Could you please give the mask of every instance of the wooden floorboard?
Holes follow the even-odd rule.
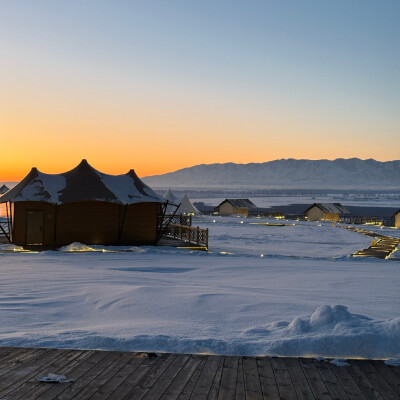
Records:
[[[122,400],[127,399],[146,400],[320,400],[393,400],[400,399],[400,367],[389,366],[380,360],[348,360],[349,365],[342,367],[331,364],[326,360],[317,360],[310,358],[250,357],[207,355],[170,354],[164,353],[159,355],[142,353],[107,351],[16,348],[5,347],[0,349],[0,399],[17,400],[70,400],[74,399],[93,400]],[[61,374],[74,381],[69,383],[40,383],[37,378],[50,373]]]

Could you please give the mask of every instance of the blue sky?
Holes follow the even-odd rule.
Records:
[[[82,154],[90,153],[89,146],[97,134],[107,143],[109,130],[114,129],[113,140],[140,139],[148,152],[155,141],[167,147],[171,143],[180,143],[190,134],[203,137],[207,141],[219,138],[214,149],[203,147],[199,153],[202,157],[183,158],[176,165],[168,164],[167,169],[199,162],[262,161],[284,157],[306,158],[369,157],[384,160],[398,158],[400,118],[400,1],[394,1],[191,1],[15,1],[5,0],[0,3],[0,83],[3,87],[0,102],[3,106],[3,125],[8,135],[22,137],[25,144],[29,125],[45,139],[54,131],[59,132],[59,138],[66,138],[66,127],[72,120],[81,122],[82,129],[74,136],[75,126],[69,126],[71,136],[78,140],[85,131],[91,140],[82,144]],[[243,149],[243,143],[227,151],[225,143],[233,135],[261,145]],[[54,120],[50,128],[37,117],[47,109]],[[288,145],[284,151],[276,138],[284,138]],[[79,152],[69,147],[71,157],[77,158]],[[314,148],[301,147],[312,140]],[[32,156],[41,156],[38,148]],[[120,165],[117,159],[112,168]]]

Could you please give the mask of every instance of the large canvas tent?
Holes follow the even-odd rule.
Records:
[[[165,200],[140,180],[133,169],[123,175],[111,175],[105,174],[91,167],[85,159],[75,168],[62,174],[44,174],[34,167],[22,181],[0,198],[0,202],[6,204],[9,221],[10,242],[20,245],[58,246],[76,242],[91,244],[156,244],[160,233],[160,212]]]

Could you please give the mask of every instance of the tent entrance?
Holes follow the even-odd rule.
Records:
[[[27,210],[26,227],[26,245],[43,245],[44,240],[43,224],[44,226],[44,212],[36,210]]]

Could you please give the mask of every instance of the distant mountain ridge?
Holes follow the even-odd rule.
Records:
[[[210,188],[258,188],[329,189],[339,188],[344,189],[393,189],[400,190],[400,160],[382,162],[371,159],[362,160],[357,158],[344,159],[339,158],[334,160],[282,159],[261,163],[235,164],[237,163],[205,164],[197,165],[161,175],[148,176],[142,179],[151,187],[162,188],[174,187],[179,188],[191,188],[195,187]]]

